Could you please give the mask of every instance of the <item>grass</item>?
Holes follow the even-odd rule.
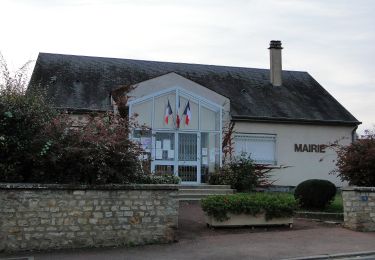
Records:
[[[343,211],[343,203],[342,196],[341,192],[339,193],[337,193],[333,201],[324,211],[324,212],[335,213],[342,213]]]

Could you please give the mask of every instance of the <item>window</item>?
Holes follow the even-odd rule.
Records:
[[[174,129],[175,127],[176,100],[176,96],[175,92],[169,92],[169,93],[158,96],[154,98],[154,104],[155,102],[154,108],[150,109],[151,113],[153,110],[154,114],[154,123],[153,128],[162,129]],[[169,102],[172,114],[168,116],[168,122],[165,121],[166,109],[168,105]]]
[[[155,149],[154,147],[155,153],[155,160],[174,161],[175,155],[175,148],[174,140],[175,142],[174,133],[165,133],[157,132],[155,135]]]
[[[180,126],[180,130],[198,130],[199,107],[199,105],[198,100],[191,98],[186,97],[182,95],[179,95],[179,103],[180,101],[179,113],[181,120]],[[186,124],[186,118],[183,114],[186,107],[189,102],[190,112],[191,110],[191,116],[190,120],[188,124]]]
[[[150,100],[143,101],[133,105],[132,108],[132,116],[136,115],[136,119],[138,124],[140,125],[144,125],[148,127],[151,127],[152,123],[152,118],[153,104],[152,99],[148,99]]]
[[[235,136],[235,154],[240,156],[243,152],[247,155],[258,164],[268,164],[275,165],[277,164],[276,157],[276,135],[258,134],[239,134]]]
[[[134,141],[138,142],[140,146],[143,150],[141,157],[141,159],[146,160],[150,159],[151,158],[152,138],[152,134],[150,130],[143,130],[135,129],[133,133],[133,141]]]
[[[208,182],[209,175],[217,171],[220,166],[220,144],[221,146],[220,139],[220,134],[214,132],[208,133],[202,132],[201,135],[201,182],[204,183]]]
[[[219,111],[212,108],[212,109],[207,106],[202,104],[201,107],[200,114],[201,125],[201,129],[207,131],[216,131],[220,130],[220,113]]]

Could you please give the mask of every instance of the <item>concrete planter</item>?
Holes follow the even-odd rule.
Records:
[[[264,214],[259,214],[255,216],[246,214],[233,214],[229,213],[228,215],[229,219],[224,221],[217,221],[214,217],[206,215],[206,222],[208,226],[217,227],[228,227],[249,226],[253,226],[276,225],[289,225],[290,228],[292,228],[293,222],[293,217],[279,218],[273,218],[267,221]]]
[[[343,196],[344,216],[344,227],[357,231],[375,231],[375,187],[345,187],[342,191]]]

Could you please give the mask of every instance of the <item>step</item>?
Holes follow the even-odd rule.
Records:
[[[192,201],[201,200],[201,199],[211,195],[220,195],[233,194],[234,190],[230,188],[230,185],[212,185],[206,184],[194,185],[190,185],[184,184],[179,186],[179,193],[177,197],[179,201]]]
[[[200,200],[214,194],[202,194],[196,193],[198,194],[179,194],[177,198],[178,200],[182,201],[199,200]],[[220,195],[225,195],[223,194],[217,194]],[[229,194],[231,194],[230,192]]]
[[[230,185],[211,185],[207,184],[193,185],[181,184],[183,185],[179,185],[179,189],[181,190],[182,189],[230,189]]]
[[[180,201],[193,201],[200,200],[209,196],[216,195],[222,195],[233,194],[234,190],[229,188],[223,189],[225,188],[216,189],[210,188],[212,189],[199,189],[195,188],[197,189],[180,189],[177,198]]]
[[[179,194],[205,194],[209,195],[224,194],[232,194],[233,192],[233,190],[231,189],[180,189],[179,192]]]

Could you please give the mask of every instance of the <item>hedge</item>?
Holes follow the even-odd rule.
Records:
[[[297,186],[294,193],[294,197],[299,200],[300,206],[304,208],[311,209],[323,209],[329,205],[334,200],[336,193],[336,186],[331,182],[327,180],[317,179],[311,179],[302,182]]]

